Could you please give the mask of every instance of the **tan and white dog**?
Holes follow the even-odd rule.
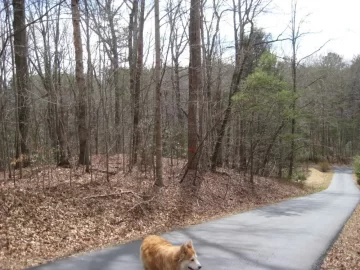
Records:
[[[149,235],[144,239],[140,248],[140,252],[141,260],[143,264],[145,270],[198,270],[202,267],[199,261],[198,261],[196,252],[194,248],[191,240],[180,246],[173,245],[162,237],[155,235]]]

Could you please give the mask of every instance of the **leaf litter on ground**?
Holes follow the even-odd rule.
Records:
[[[242,175],[232,170],[222,170],[218,173],[207,172],[197,176],[197,186],[192,185],[193,176],[189,175],[181,186],[179,182],[185,161],[173,161],[164,158],[164,177],[166,186],[160,189],[153,186],[152,169],[134,168],[131,173],[120,170],[122,157],[112,156],[109,161],[110,181],[106,181],[106,169],[102,157],[98,156],[92,159],[92,174],[86,174],[83,167],[70,169],[58,168],[39,168],[31,170],[24,170],[24,177],[20,180],[2,182],[0,193],[0,259],[1,269],[22,269],[79,253],[123,243],[141,238],[150,233],[163,233],[170,230],[249,210],[260,206],[290,198],[305,195],[311,191],[299,184],[262,177],[255,177],[253,185]]]
[[[321,270],[360,270],[360,206],[359,203],[352,215],[346,223],[343,228],[338,238],[328,252],[325,258],[321,267]],[[354,182],[356,177],[354,176]]]

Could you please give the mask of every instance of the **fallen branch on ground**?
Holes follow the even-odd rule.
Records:
[[[132,191],[122,191],[119,193],[115,193],[105,194],[95,195],[83,198],[81,198],[82,200],[95,198],[99,198],[114,197],[119,197],[124,194],[129,193],[134,195],[135,197],[140,198],[141,198],[141,197]]]
[[[90,170],[95,171],[111,175],[115,175],[118,173],[116,172],[109,171],[98,169],[93,168],[93,169]]]
[[[144,212],[144,209],[140,206],[144,204],[148,204],[153,201],[155,200],[153,199],[157,198],[155,196],[151,198],[151,199],[143,201],[130,208],[128,211],[129,212],[133,210],[137,207],[140,207]]]

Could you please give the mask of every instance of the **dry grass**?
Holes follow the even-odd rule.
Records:
[[[304,183],[307,187],[311,188],[314,192],[318,192],[323,190],[327,188],[330,184],[333,177],[333,171],[323,172],[315,168],[309,168],[309,175]]]
[[[197,178],[197,186],[191,186],[192,178],[187,179],[183,185],[178,184],[183,163],[171,164],[169,160],[164,160],[164,178],[167,186],[159,190],[152,186],[153,180],[149,174],[135,170],[131,173],[123,173],[119,168],[119,157],[112,157],[110,161],[110,183],[105,180],[104,168],[99,165],[95,175],[83,174],[83,167],[75,170],[53,168],[33,170],[31,174],[27,171],[28,178],[17,182],[15,187],[12,182],[3,182],[0,191],[0,261],[1,269],[21,269],[77,253],[122,243],[141,238],[150,233],[160,233],[180,227],[188,226],[227,215],[249,210],[264,205],[307,194],[309,190],[301,185],[259,177],[255,178],[254,185],[250,184],[248,180],[233,171],[224,171],[220,173],[206,173]],[[93,158],[93,164],[100,164],[100,159]]]

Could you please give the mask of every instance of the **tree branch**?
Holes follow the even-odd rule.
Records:
[[[7,45],[8,40],[9,42],[10,37],[14,36],[17,33],[24,30],[29,26],[36,23],[43,18],[48,15],[48,14],[51,10],[65,2],[67,0],[61,0],[61,1],[49,9],[42,15],[36,19],[26,24],[23,28],[19,29],[15,32],[8,35],[5,40],[1,49],[0,54],[0,56],[1,58]]]

